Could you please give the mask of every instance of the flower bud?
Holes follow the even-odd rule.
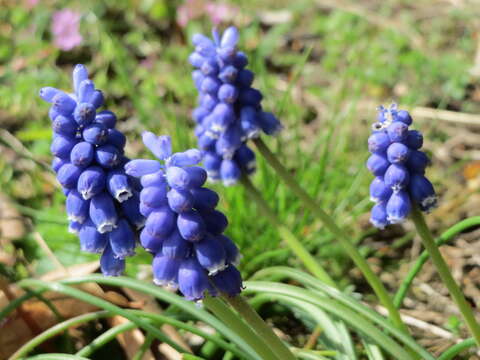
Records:
[[[62,166],[67,163],[68,163],[68,160],[63,159],[56,157],[54,157],[51,164],[52,170],[56,173],[57,173],[61,166]]]
[[[248,146],[244,144],[237,150],[235,154],[234,159],[239,166],[243,169],[244,169],[247,174],[249,174],[253,173],[256,169],[256,165],[255,154]]]
[[[202,299],[207,291],[214,294],[214,291],[211,286],[205,270],[203,269],[195,258],[188,258],[181,262],[178,273],[178,279],[179,289],[186,299],[195,301]]]
[[[153,173],[141,176],[141,187],[158,186],[165,186],[166,184],[166,180],[165,175],[163,171],[158,171]]]
[[[162,243],[162,255],[172,258],[184,259],[190,254],[191,250],[191,243],[182,238],[182,237],[176,228]]]
[[[88,72],[87,68],[83,65],[81,64],[77,64],[74,68],[72,75],[74,91],[78,93],[80,86],[80,85],[84,80],[88,80]]]
[[[426,167],[430,164],[430,161],[424,152],[416,150],[417,151],[411,151],[409,158],[406,163],[407,168],[412,172],[420,174],[424,174],[425,172]]]
[[[213,275],[222,270],[226,267],[226,255],[225,250],[221,243],[214,237],[210,235],[206,235],[203,239],[199,241],[194,243],[194,249],[195,255],[200,265],[208,271],[209,275]]]
[[[237,77],[238,71],[236,67],[231,65],[229,65],[224,68],[223,69],[218,76],[221,81],[225,83],[234,83]]]
[[[198,241],[202,239],[205,233],[205,223],[202,216],[198,212],[194,210],[190,210],[179,214],[177,220],[177,226],[180,233],[184,239],[193,242]]]
[[[391,224],[399,223],[404,221],[410,212],[411,208],[411,205],[408,193],[405,191],[400,191],[398,192],[394,192],[390,198],[386,205],[387,219]]]
[[[70,159],[70,153],[73,148],[79,141],[74,138],[67,137],[60,135],[55,135],[51,144],[50,149],[53,155],[62,159]]]
[[[173,188],[181,190],[188,190],[190,186],[191,179],[189,173],[184,169],[180,167],[175,166],[171,166],[167,168],[166,176],[168,184]]]
[[[243,287],[241,275],[235,266],[230,265],[223,270],[218,272],[210,278],[213,284],[217,290],[231,297],[239,295]]]
[[[82,251],[93,253],[102,253],[107,245],[108,239],[106,234],[102,234],[98,232],[94,223],[89,219],[82,226],[79,232],[80,246]]]
[[[170,234],[174,228],[177,218],[176,214],[167,206],[165,206],[159,209],[156,209],[148,216],[146,221],[145,228],[150,234],[156,237],[162,238],[166,238]]]
[[[390,165],[389,161],[387,160],[386,156],[373,153],[368,159],[366,164],[368,169],[373,175],[378,176],[383,176],[385,172]]]
[[[396,114],[396,121],[399,121],[407,125],[407,126],[411,125],[413,121],[408,111],[403,110],[399,110]]]
[[[386,203],[383,202],[379,203],[372,207],[370,219],[371,224],[378,228],[383,229],[389,224],[389,220],[388,222],[387,217]]]
[[[142,228],[145,224],[146,219],[141,213],[139,207],[140,199],[137,193],[134,192],[128,199],[121,202],[121,207],[124,215],[132,225],[138,229]]]
[[[95,90],[89,100],[89,101],[93,106],[96,110],[104,104],[104,99],[103,92],[100,90]]]
[[[105,168],[112,168],[118,165],[120,161],[120,153],[118,149],[112,145],[103,145],[97,148],[95,152],[95,159],[99,165]]]
[[[97,227],[97,231],[103,234],[104,233],[112,231],[116,225],[117,221],[117,213],[112,198],[105,192],[100,193],[91,198],[89,212],[90,218]]]
[[[193,197],[189,190],[183,190],[171,189],[167,194],[168,204],[171,209],[176,213],[180,213],[191,210],[193,205]]]
[[[409,148],[416,150],[420,149],[423,145],[423,136],[419,131],[415,130],[409,130],[405,143]]]
[[[162,286],[167,286],[175,288],[178,286],[179,278],[179,269],[181,265],[181,260],[177,258],[171,258],[165,256],[161,253],[157,253],[153,260],[152,268],[154,279],[155,284]]]
[[[265,134],[273,136],[280,132],[282,128],[282,126],[280,122],[272,113],[268,112],[261,112],[259,118],[259,124]]]
[[[59,169],[57,175],[57,179],[62,186],[67,189],[73,189],[77,187],[77,183],[78,179],[82,172],[81,168],[70,163],[66,163]]]
[[[408,133],[408,127],[409,126],[402,122],[397,121],[399,122],[394,122],[390,124],[387,128],[387,132],[389,137],[392,142],[402,142],[406,140]]]
[[[220,169],[220,176],[225,186],[229,186],[233,185],[239,180],[241,176],[241,172],[240,169],[234,160],[232,160],[226,159],[222,161]]]
[[[140,202],[151,208],[160,208],[167,203],[167,190],[166,186],[153,186],[147,187],[142,189],[140,193]]]
[[[106,176],[104,172],[100,167],[96,166],[92,166],[82,171],[78,179],[77,189],[84,199],[87,200],[100,193],[105,189],[106,180]]]
[[[55,133],[64,136],[68,138],[75,138],[78,129],[78,125],[73,118],[61,115],[58,115],[54,120],[52,123],[52,128]]]
[[[197,210],[203,211],[215,209],[219,201],[219,197],[217,193],[207,188],[200,188],[196,189],[192,189],[191,191],[193,203],[192,206]]]
[[[411,151],[410,150],[407,146],[402,143],[393,143],[388,147],[387,152],[387,158],[390,163],[395,164],[402,164],[406,162],[409,156]]]
[[[133,256],[135,253],[135,235],[127,221],[121,218],[117,223],[117,225],[112,231],[108,233],[109,241],[113,253],[115,258],[122,259],[129,256]]]
[[[252,88],[245,88],[240,92],[239,97],[239,101],[242,105],[249,106],[257,107],[259,106],[261,102],[263,97],[260,91],[256,89]]]
[[[148,230],[144,228],[141,232],[140,234],[140,238],[139,239],[141,244],[145,249],[146,250],[152,253],[157,253],[161,250],[164,239],[165,238],[157,237],[153,236]]]
[[[238,72],[236,83],[240,86],[246,88],[250,87],[252,84],[254,79],[254,75],[253,72],[247,69],[243,69]]]
[[[109,244],[108,243],[101,257],[100,262],[101,268],[103,275],[108,276],[121,276],[125,269],[125,260],[123,259],[116,258]]]
[[[384,177],[384,181],[387,186],[391,188],[395,193],[403,189],[405,189],[408,184],[410,177],[409,173],[406,167],[397,164],[393,164],[388,167],[385,173]]]
[[[102,145],[106,142],[108,133],[107,128],[105,125],[98,123],[94,123],[90,125],[89,125],[83,130],[82,135],[85,141],[86,141],[94,145]]]
[[[127,174],[136,177],[140,177],[146,175],[155,173],[162,169],[163,167],[159,162],[155,160],[150,160],[136,159],[128,162],[124,167]]]
[[[94,120],[96,113],[95,109],[92,104],[84,102],[83,103],[79,103],[75,108],[74,114],[73,115],[75,120],[78,124],[82,126],[86,126],[88,125]]]
[[[66,94],[60,91],[60,92],[55,95],[52,99],[52,106],[55,111],[59,114],[67,116],[70,116],[74,110],[76,106],[76,102],[73,98]]]
[[[169,136],[157,136],[151,132],[142,132],[142,139],[144,143],[151,152],[160,160],[164,160],[170,157],[172,153],[171,144],[171,140]]]
[[[376,132],[371,135],[368,139],[368,150],[372,153],[374,153],[383,154],[387,149],[391,143],[390,139],[387,133],[382,131],[383,132]]]
[[[90,79],[86,79],[82,81],[81,81],[79,85],[77,93],[78,97],[78,102],[81,103],[89,103],[91,97],[93,96],[95,89],[94,83]]]
[[[51,103],[53,102],[53,98],[60,93],[61,93],[61,91],[55,88],[51,87],[44,87],[40,89],[39,95],[43,100],[48,102]]]
[[[89,143],[84,141],[76,144],[72,149],[70,155],[70,160],[72,164],[80,167],[84,167],[88,166],[92,162],[94,155],[94,150],[93,146]]]
[[[95,123],[101,124],[105,126],[110,129],[115,127],[116,121],[117,120],[115,115],[112,111],[104,110],[96,114],[95,119]]]
[[[88,217],[89,213],[89,200],[84,200],[80,194],[75,190],[71,190],[68,195],[66,201],[66,210],[69,220],[77,222],[81,224],[85,222]]]
[[[221,212],[216,210],[209,211],[203,211],[201,214],[204,222],[206,226],[206,230],[211,234],[218,235],[222,234],[228,225],[228,220],[225,215]]]
[[[382,177],[377,177],[371,182],[370,187],[370,200],[377,203],[382,202],[387,202],[390,197],[392,193],[392,191],[391,187],[387,186],[384,181]]]
[[[238,248],[230,238],[224,235],[217,235],[216,238],[221,244],[223,247],[225,251],[226,257],[226,263],[229,264],[238,265],[242,257],[240,253]]]
[[[413,201],[419,204],[421,210],[428,212],[437,206],[437,197],[434,190],[433,186],[427,178],[422,175],[416,174],[412,174],[409,186],[409,191],[411,195]]]
[[[222,102],[229,104],[233,104],[237,99],[239,95],[237,88],[231,84],[225,83],[221,85],[218,91],[218,99]]]

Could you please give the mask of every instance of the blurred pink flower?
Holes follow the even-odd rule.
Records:
[[[26,0],[26,8],[28,9],[32,9],[38,4],[39,0]]]
[[[83,38],[79,32],[79,25],[81,14],[70,9],[65,9],[58,11],[53,14],[51,30],[54,36],[54,43],[60,50],[68,51],[81,44]]]
[[[216,25],[220,24],[221,22],[231,20],[236,14],[239,10],[238,8],[232,5],[224,3],[215,3],[214,1],[206,3],[205,8],[206,11],[210,17],[211,21]]]
[[[222,22],[232,20],[233,18],[239,10],[237,7],[226,3],[217,3],[213,1],[199,0],[185,0],[183,4],[177,10],[177,21],[180,26],[185,27],[189,21],[200,17],[204,14],[210,18],[211,22],[217,25]]]

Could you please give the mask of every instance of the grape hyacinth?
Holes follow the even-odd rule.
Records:
[[[269,135],[273,135],[279,132],[282,127],[280,123],[272,113],[263,111],[261,104],[262,98],[261,92],[251,86],[254,78],[253,72],[247,69],[248,61],[247,57],[242,51],[237,51],[238,31],[235,27],[228,27],[221,37],[217,30],[213,29],[213,40],[201,34],[194,35],[192,41],[195,46],[195,51],[189,56],[189,61],[196,69],[191,73],[196,87],[199,92],[198,107],[193,111],[192,116],[196,123],[195,133],[198,138],[198,146],[204,153],[204,166],[211,181],[221,180],[226,186],[235,184],[243,173],[250,174],[254,172],[256,166],[254,153],[246,144],[247,140],[258,137],[261,131]]]
[[[144,143],[156,157],[164,163],[154,160],[138,159],[132,160],[125,165],[126,173],[140,179],[142,187],[140,194],[140,211],[146,218],[146,224],[140,235],[140,242],[145,249],[154,255],[152,266],[155,284],[178,288],[188,300],[201,300],[206,292],[213,296],[220,292],[232,296],[238,295],[242,287],[242,279],[236,267],[241,255],[233,241],[223,234],[228,224],[227,219],[224,214],[216,209],[219,198],[217,193],[203,186],[207,178],[206,170],[196,165],[203,159],[200,150],[194,149],[172,154],[170,136],[157,136],[150,132],[144,132],[142,136]]]
[[[370,221],[375,227],[382,228],[390,224],[400,223],[406,219],[411,210],[412,202],[417,205],[422,211],[427,212],[436,206],[437,198],[433,186],[425,176],[425,170],[430,161],[425,153],[419,150],[423,144],[423,136],[419,131],[409,129],[413,119],[406,110],[398,110],[396,104],[392,104],[389,109],[380,106],[377,121],[372,126],[372,134],[368,140],[368,148],[371,155],[367,161],[367,168],[375,176],[370,186],[370,199],[376,203],[372,208]]]
[[[53,87],[45,87],[40,90],[40,98],[52,104],[49,113],[52,122],[53,136],[51,151],[54,156],[52,167],[56,174],[66,196],[66,211],[70,222],[69,231],[78,235],[82,250],[93,253],[101,253],[101,268],[104,275],[117,276],[123,272],[125,265],[125,258],[133,255],[136,244],[137,230],[144,226],[145,219],[139,211],[139,197],[140,185],[136,180],[125,173],[123,166],[130,160],[123,155],[126,139],[123,133],[115,129],[116,117],[113,112],[106,110],[96,112],[104,103],[103,93],[95,87],[93,82],[89,80],[86,67],[78,64],[73,71],[73,80],[74,94],[68,94]]]

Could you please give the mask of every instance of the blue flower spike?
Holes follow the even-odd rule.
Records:
[[[125,164],[126,174],[139,178],[142,185],[140,193],[140,211],[147,217],[145,227],[140,234],[140,242],[145,249],[153,254],[152,270],[155,284],[180,290],[186,299],[195,301],[203,299],[206,293],[215,296],[220,292],[230,296],[238,295],[242,288],[242,279],[236,267],[240,258],[239,251],[233,242],[223,234],[228,224],[226,216],[216,209],[219,199],[217,193],[203,186],[207,178],[207,171],[196,165],[202,161],[202,153],[195,148],[183,152],[173,153],[169,136],[157,136],[150,132],[143,132],[142,137],[144,143],[159,160],[134,159]],[[206,41],[205,50],[210,45]],[[127,252],[124,246],[120,251]],[[111,247],[114,254],[117,248]]]
[[[102,254],[100,264],[103,273],[108,276],[122,275],[125,265],[125,258],[133,255],[137,239],[136,231],[144,226],[145,220],[138,210],[140,201],[134,181],[122,168],[125,161],[123,156],[126,140],[123,134],[115,129],[116,117],[114,113],[107,110],[97,111],[103,104],[104,99],[102,91],[95,89],[94,83],[88,79],[88,72],[85,66],[77,65],[73,71],[73,95],[51,87],[45,87],[40,90],[40,97],[51,104],[50,115],[54,134],[51,146],[51,152],[55,157],[51,164],[66,195],[66,211],[70,222],[69,231],[79,236],[81,249],[87,252]]]
[[[430,161],[425,153],[419,150],[423,144],[423,136],[419,131],[409,129],[413,122],[411,115],[406,110],[399,110],[396,104],[392,104],[389,108],[379,107],[377,121],[372,126],[372,134],[368,140],[368,148],[371,155],[366,165],[369,170],[375,177],[370,186],[370,199],[377,204],[372,207],[370,222],[376,227],[382,229],[388,225],[403,222],[408,216],[411,210],[412,204],[416,204],[423,212],[430,212],[437,204],[437,198],[432,184],[425,176],[425,170]]]
[[[235,185],[243,174],[250,175],[255,171],[255,154],[246,144],[248,140],[259,137],[262,131],[267,135],[276,135],[282,128],[281,124],[275,116],[271,113],[263,111],[261,103],[263,97],[260,91],[251,87],[254,77],[254,73],[245,68],[248,64],[248,60],[245,54],[237,50],[240,35],[236,27],[228,27],[222,36],[215,28],[212,32],[213,40],[201,34],[195,34],[192,39],[195,49],[188,59],[195,69],[192,73],[193,80],[199,92],[198,106],[191,114],[197,125],[195,132],[198,139],[198,146],[204,154],[203,164],[207,172],[209,180],[213,182],[222,181],[225,186]]]

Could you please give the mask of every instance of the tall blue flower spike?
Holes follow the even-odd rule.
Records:
[[[103,95],[88,78],[86,66],[78,65],[73,69],[73,79],[74,93],[68,94],[51,86],[40,89],[40,98],[52,104],[49,113],[52,122],[53,136],[51,151],[54,156],[52,167],[66,195],[66,210],[70,223],[69,230],[79,236],[81,249],[88,252],[101,253],[101,268],[104,275],[115,276],[119,275],[124,271],[126,257],[133,255],[136,243],[137,231],[143,227],[146,219],[139,213],[139,193],[141,189],[135,179],[126,174],[123,166],[129,159],[124,156],[125,136],[115,128],[116,115],[109,110],[97,111],[103,104]]]
[[[222,235],[228,224],[227,218],[216,208],[219,198],[215,192],[203,186],[208,177],[206,171],[197,165],[202,161],[202,152],[196,149],[191,149],[184,152],[172,153],[170,136],[157,136],[150,132],[144,132],[142,136],[144,143],[161,162],[156,160],[137,159],[129,161],[125,166],[126,174],[139,178],[143,188],[140,193],[140,210],[147,219],[140,236],[140,241],[143,247],[154,255],[152,266],[155,284],[179,289],[187,299],[196,301],[202,299],[206,292],[213,296],[220,292],[232,296],[239,294],[242,288],[242,280],[236,266],[240,258],[240,253],[231,239]]]
[[[420,149],[423,144],[423,136],[419,131],[408,129],[413,122],[409,113],[404,110],[398,110],[396,104],[392,104],[388,109],[383,106],[379,107],[377,121],[372,126],[372,134],[368,140],[368,148],[371,154],[367,162],[367,167],[375,177],[370,186],[370,196],[372,201],[376,203],[372,209],[370,221],[375,227],[382,228],[388,225],[403,222],[410,213],[412,201],[424,212],[428,212],[437,205],[437,198],[433,186],[425,176],[425,168],[429,163],[429,159]]]
[[[280,123],[272,113],[263,111],[261,104],[262,96],[261,92],[251,87],[254,77],[253,71],[247,70],[248,60],[245,54],[237,49],[239,34],[235,27],[228,27],[221,37],[215,28],[213,34],[213,40],[201,34],[194,35],[192,41],[196,50],[189,56],[189,61],[197,69],[192,72],[192,76],[199,94],[198,107],[193,111],[192,116],[196,123],[195,133],[198,139],[198,146],[205,154],[203,164],[211,181],[221,180],[225,185],[233,185],[238,181],[242,174],[252,174],[255,170],[255,153],[245,144],[248,140],[258,137],[262,131],[268,135],[273,135],[279,132],[282,127]]]

